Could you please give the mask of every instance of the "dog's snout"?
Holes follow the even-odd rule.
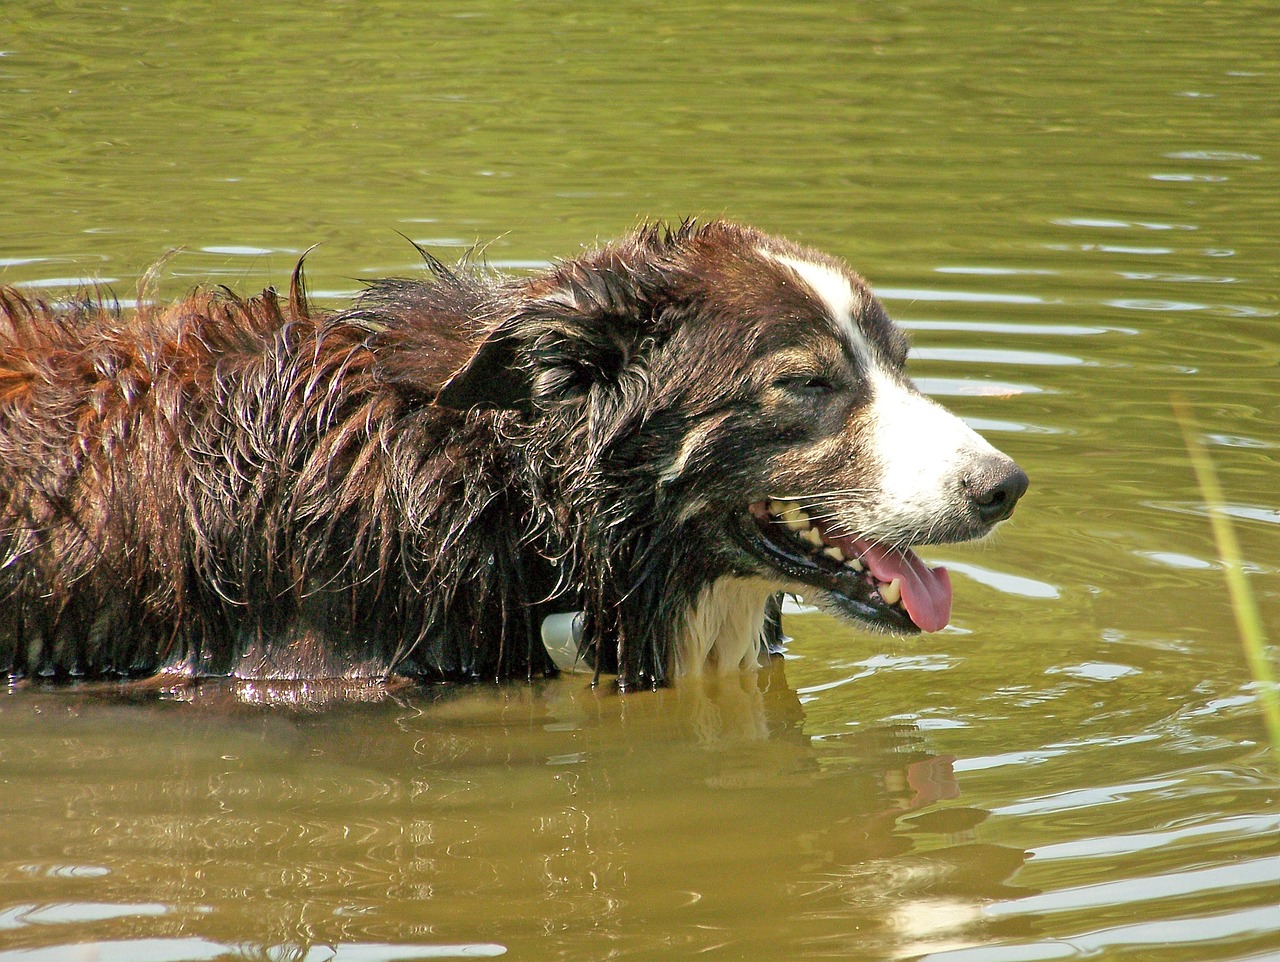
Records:
[[[1004,520],[1011,515],[1017,502],[1028,488],[1029,478],[1017,464],[1007,458],[1001,456],[987,459],[967,475],[964,484],[965,491],[983,522],[993,524]]]

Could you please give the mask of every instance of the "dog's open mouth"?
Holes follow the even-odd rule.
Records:
[[[910,548],[890,548],[866,538],[834,532],[819,519],[812,519],[794,502],[771,499],[750,504],[747,548],[753,554],[796,581],[820,589],[843,613],[873,626],[901,633],[940,631],[949,622],[952,599],[949,575],[945,568],[930,568]]]

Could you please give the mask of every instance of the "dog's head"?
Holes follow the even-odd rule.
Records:
[[[610,529],[623,511],[631,527],[663,526],[657,537],[684,539],[710,580],[726,574],[746,577],[815,598],[825,607],[872,628],[904,633],[942,629],[950,617],[951,593],[946,571],[925,566],[911,546],[979,539],[1008,517],[1028,484],[1024,473],[957,418],[917,392],[905,373],[907,342],[862,279],[831,257],[737,225],[714,223],[667,230],[651,228],[512,287],[511,310],[490,332],[470,362],[438,392],[437,403],[453,407],[513,407],[574,437],[577,463],[566,466],[595,491],[589,524]]]

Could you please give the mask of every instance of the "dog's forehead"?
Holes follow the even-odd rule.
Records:
[[[778,254],[765,251],[766,256],[784,265],[797,275],[824,309],[824,313],[834,324],[835,334],[864,356],[872,353],[865,336],[856,319],[863,302],[847,274],[832,265],[787,254]]]
[[[876,343],[894,337],[893,326],[865,284],[836,262],[818,255],[807,255],[804,251],[775,250],[762,246],[758,253],[770,262],[782,266],[803,289],[807,300],[818,306],[832,333],[849,351],[868,359],[875,358],[879,353],[868,339],[868,333]]]

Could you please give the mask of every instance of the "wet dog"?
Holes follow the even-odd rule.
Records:
[[[925,565],[911,547],[980,538],[1009,516],[1028,482],[1020,468],[912,386],[904,371],[908,343],[862,280],[836,259],[737,224],[655,226],[526,278],[505,278],[467,266],[451,269],[429,257],[424,278],[375,280],[350,310],[321,313],[308,304],[299,269],[287,297],[203,291],[169,307],[142,305],[129,316],[99,301],[53,306],[9,289],[0,294],[0,668],[19,678],[186,676],[469,679],[541,676],[554,671],[540,633],[548,614],[580,610],[583,652],[625,688],[661,686],[677,674],[755,666],[776,593],[797,592],[858,625],[904,634],[942,629],[951,615],[947,572]]]

